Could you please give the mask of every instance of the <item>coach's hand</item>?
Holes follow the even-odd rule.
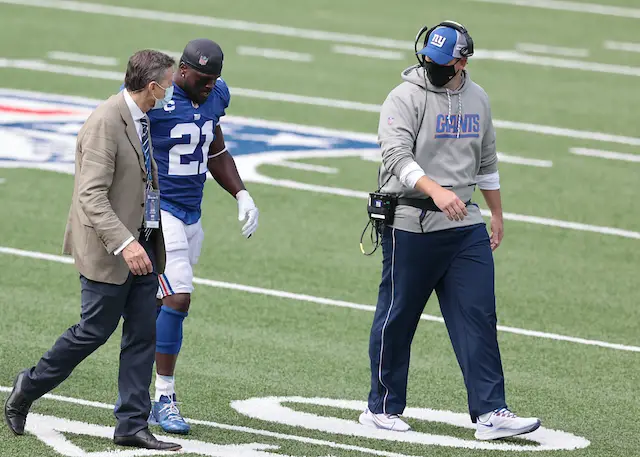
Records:
[[[492,251],[495,251],[500,245],[504,235],[504,227],[503,218],[502,214],[492,214],[490,223],[491,229],[491,235],[490,242]]]
[[[144,275],[152,273],[153,269],[152,264],[145,250],[139,242],[134,240],[125,247],[122,252],[122,255],[130,270],[135,275]]]
[[[247,190],[241,190],[236,195],[238,206],[238,221],[246,221],[242,228],[242,234],[248,239],[256,230],[258,226],[259,211]]]
[[[465,204],[458,197],[455,193],[447,189],[441,187],[434,192],[433,192],[431,196],[434,202],[450,220],[462,221],[468,214]]]

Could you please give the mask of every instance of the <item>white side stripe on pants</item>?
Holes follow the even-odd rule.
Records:
[[[395,227],[392,230],[392,256],[391,263],[392,261],[391,270],[391,300],[388,312],[382,328],[381,339],[381,344],[379,362],[379,381],[386,390],[383,400],[383,413],[386,413],[386,404],[389,392],[388,387],[384,383],[382,379],[382,366],[383,360],[384,340],[385,330],[394,304],[395,292],[394,282],[395,252],[396,243],[395,234]]]

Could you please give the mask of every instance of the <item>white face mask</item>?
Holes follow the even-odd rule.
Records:
[[[172,85],[165,89],[165,88],[160,85],[161,84],[156,83],[161,89],[165,90],[165,94],[163,98],[161,99],[157,99],[154,94],[155,103],[154,107],[151,109],[159,109],[163,108],[171,101],[174,91],[174,86]]]

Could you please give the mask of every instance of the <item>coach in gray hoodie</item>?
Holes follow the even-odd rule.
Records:
[[[473,422],[477,424],[476,439],[487,440],[529,433],[541,426],[538,418],[519,418],[507,408],[501,359],[497,341],[493,251],[500,245],[503,234],[503,223],[495,135],[488,96],[482,88],[471,80],[466,70],[467,58],[473,54],[473,41],[464,27],[457,23],[446,21],[429,30],[423,29],[417,39],[426,31],[423,49],[417,52],[419,63],[402,72],[403,82],[391,91],[382,107],[377,139],[383,152],[379,178],[381,191],[398,197],[394,220],[383,232],[383,270],[376,311],[370,337],[371,385],[367,409],[359,416],[362,424],[390,430],[405,431],[411,427],[399,417],[405,407],[411,341],[428,298],[435,291],[467,389],[469,410]],[[477,185],[492,213],[490,238],[479,209],[470,199]]]

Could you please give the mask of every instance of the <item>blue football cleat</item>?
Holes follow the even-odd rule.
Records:
[[[162,395],[159,401],[154,402],[151,413],[150,423],[160,425],[163,430],[168,433],[181,434],[188,434],[190,431],[190,426],[181,415],[176,402],[175,394],[170,397]]]

